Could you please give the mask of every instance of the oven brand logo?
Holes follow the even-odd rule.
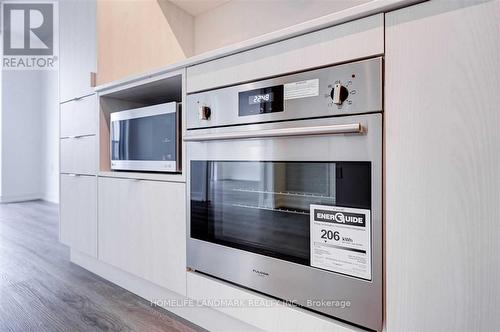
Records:
[[[252,272],[253,272],[262,277],[266,277],[269,276],[269,273],[266,272],[253,269],[252,268]]]
[[[58,22],[57,18],[58,10],[57,3],[53,2],[37,2],[7,1],[2,3],[2,28],[3,32],[2,49],[2,65],[4,70],[29,70],[56,69],[55,64],[57,60],[58,46]]]
[[[323,210],[314,210],[314,217],[315,221],[335,223],[344,224],[348,225],[353,226],[365,227],[366,225],[365,214],[359,214],[339,211]]]

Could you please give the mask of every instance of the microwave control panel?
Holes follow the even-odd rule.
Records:
[[[187,129],[207,128],[239,124],[244,124],[291,120],[378,112],[382,112],[382,57],[327,67],[229,87],[189,94],[187,100]]]

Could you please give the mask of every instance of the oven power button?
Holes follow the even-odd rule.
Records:
[[[202,120],[209,120],[211,115],[211,111],[210,107],[206,106],[200,106],[198,112],[199,110],[199,119]]]
[[[348,98],[349,94],[349,92],[346,87],[342,86],[341,84],[337,83],[331,91],[330,95],[332,99],[334,104],[339,105],[340,105]]]

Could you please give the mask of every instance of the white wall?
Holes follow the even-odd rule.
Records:
[[[40,198],[56,202],[58,201],[58,132],[58,99],[57,88],[58,80],[57,71],[2,71],[1,106],[1,144],[0,163],[1,167],[0,202],[7,202],[20,201]]]
[[[43,117],[42,122],[42,136],[41,140],[42,144],[42,170],[42,199],[56,203],[59,203],[59,111],[58,88],[58,73],[55,71],[48,71],[44,73],[42,80],[42,113]]]
[[[41,144],[42,124],[42,110],[41,103],[42,99],[41,84],[42,77],[38,71],[3,71],[2,76],[2,96],[1,113],[2,119],[1,138],[1,194],[0,201],[5,202],[40,198],[42,194],[41,177],[42,157]]]
[[[157,0],[158,4],[172,31],[179,45],[183,51],[185,56],[189,57],[194,55],[194,17],[181,8],[167,0]]]
[[[103,84],[160,68],[172,63],[183,60],[193,54],[193,17],[166,0],[134,0],[132,1],[97,1],[97,85]],[[90,42],[91,38],[88,33],[78,31],[82,28],[89,30],[88,24],[82,21],[79,25],[72,24],[75,16],[72,12],[85,5],[88,7],[92,1],[79,1],[71,4],[70,10],[66,19],[61,21],[61,33],[71,31]],[[61,39],[61,50],[66,49],[67,54],[72,54],[81,42],[80,40],[71,40],[72,35],[65,34],[66,37]],[[72,55],[74,60],[79,59],[77,55]],[[64,61],[64,56],[61,52],[61,57]],[[87,54],[87,49],[82,51]],[[62,75],[60,80],[64,81]],[[71,80],[71,76],[66,79]],[[65,14],[62,10],[61,15]]]
[[[370,0],[284,0],[266,1],[234,0],[201,14],[195,17],[195,54],[218,48],[290,26],[364,3]]]
[[[3,131],[2,128],[2,116],[3,90],[3,72],[4,71],[0,70],[0,201],[1,203],[2,191],[2,144],[3,140],[1,135]]]

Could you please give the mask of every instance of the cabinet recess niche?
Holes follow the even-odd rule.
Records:
[[[183,72],[178,72],[170,76],[147,82],[140,82],[133,86],[102,92],[99,95],[99,151],[99,175],[104,176],[124,178],[134,178],[152,180],[177,181],[184,182],[184,174],[180,173],[138,172],[117,171],[111,170],[110,157],[110,115],[115,112],[173,102],[182,103]],[[181,122],[182,126],[181,133],[185,129],[183,111],[181,107]],[[183,165],[184,152],[181,143],[181,165]]]

